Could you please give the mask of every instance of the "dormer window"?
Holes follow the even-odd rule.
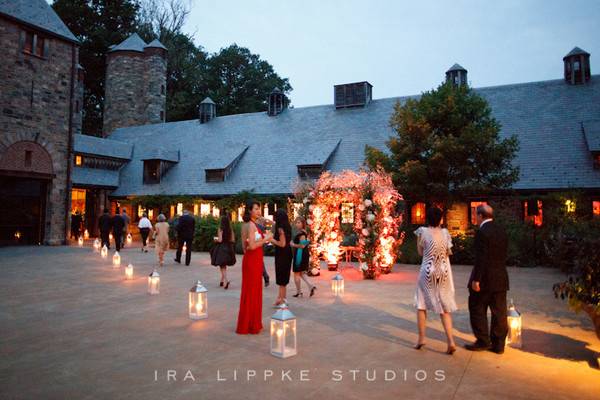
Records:
[[[334,100],[335,108],[364,107],[372,100],[372,85],[366,81],[354,83],[337,85],[334,86]]]
[[[244,147],[239,147],[229,148],[227,154],[220,154],[220,157],[212,162],[207,164],[205,168],[205,182],[224,182],[233,171],[247,150],[248,146]]]
[[[160,160],[144,160],[144,167],[143,184],[156,184],[160,183],[160,170],[161,164]]]
[[[300,178],[305,179],[318,179],[323,171],[324,169],[323,164],[317,164],[315,165],[298,165],[297,167]]]
[[[205,171],[205,176],[206,182],[223,182],[225,179],[225,169],[208,169],[206,170]]]

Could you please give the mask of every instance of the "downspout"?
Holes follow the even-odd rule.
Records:
[[[69,238],[69,231],[70,217],[69,215],[71,199],[71,164],[73,144],[73,111],[74,91],[76,67],[76,45],[74,43],[72,49],[72,61],[70,82],[69,111],[68,145],[67,158],[67,165],[65,203],[65,239],[64,244],[68,244]]]

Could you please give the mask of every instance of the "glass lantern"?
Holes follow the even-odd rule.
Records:
[[[133,278],[133,266],[130,262],[125,269],[125,274],[126,280],[132,280]]]
[[[296,318],[292,312],[287,308],[289,307],[284,302],[272,316],[270,324],[271,354],[276,357],[285,358],[293,356],[297,354],[297,343]]]
[[[148,280],[148,294],[152,295],[159,294],[160,281],[160,277],[159,273],[155,270],[149,275]]]
[[[189,318],[193,320],[198,320],[207,318],[208,316],[207,293],[207,289],[202,285],[199,279],[196,284],[190,289],[189,294]]]
[[[84,243],[84,239],[81,235],[80,237],[79,235],[78,242],[79,247],[83,247]]]
[[[342,297],[344,294],[344,279],[342,275],[338,273],[331,279],[331,288],[333,293],[335,297]]]
[[[86,229],[85,228],[84,235],[84,239],[87,239],[85,240],[89,239],[89,231]]]
[[[104,245],[101,250],[100,253],[102,258],[106,258],[108,254],[108,249],[106,245]]]
[[[127,235],[126,242],[127,240],[127,244],[131,244],[132,242],[132,237],[131,233],[128,233]]]
[[[507,312],[508,332],[506,340],[506,344],[512,347],[517,348],[522,348],[522,319],[521,314],[515,307],[512,298]]]
[[[97,238],[96,238],[93,243],[93,246],[94,252],[99,252],[100,250],[100,246],[101,244],[99,239]]]
[[[113,241],[113,235],[111,232],[109,235],[109,241]]]
[[[187,244],[185,241],[182,247],[182,253],[187,253]]]
[[[112,260],[113,268],[118,268],[120,267],[121,259],[120,255],[118,251],[115,251],[114,256],[113,254]]]

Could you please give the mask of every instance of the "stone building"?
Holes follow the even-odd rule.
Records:
[[[72,166],[70,151],[75,133],[80,133],[83,84],[83,72],[78,63],[78,41],[55,13],[45,0],[0,0],[0,48],[4,51],[0,68],[0,243],[64,244],[69,225],[70,185]]]

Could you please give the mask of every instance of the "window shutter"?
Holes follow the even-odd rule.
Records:
[[[44,58],[48,58],[49,56],[49,39],[47,38],[45,38],[43,42],[43,52],[42,57]]]

